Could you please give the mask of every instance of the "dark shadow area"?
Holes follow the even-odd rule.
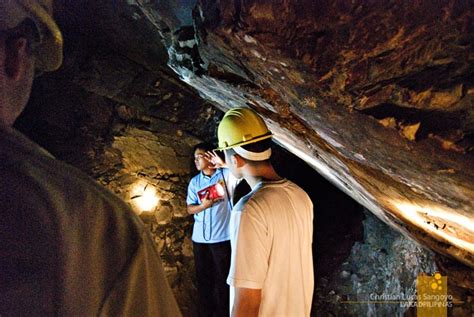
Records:
[[[377,119],[381,119],[389,117],[393,117],[399,121],[404,121],[407,123],[411,123],[422,122],[422,126],[431,131],[442,131],[456,128],[460,128],[459,116],[463,114],[462,112],[451,112],[427,110],[403,107],[394,104],[384,103],[361,111],[364,114],[372,116]]]
[[[403,107],[389,103],[385,103],[366,109],[359,111],[362,113],[373,117],[378,120],[390,117],[395,118],[397,122],[404,124],[414,124],[420,122],[420,128],[417,134],[417,139],[423,139],[428,137],[430,133],[435,133],[437,134],[444,133],[458,129],[463,129],[462,122],[459,118],[467,117],[469,115],[464,110],[449,112],[445,111],[427,110]]]

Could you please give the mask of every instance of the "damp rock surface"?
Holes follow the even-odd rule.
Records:
[[[144,18],[155,24],[164,23],[172,32],[162,32],[163,42],[168,49],[170,66],[182,80],[223,110],[238,106],[254,108],[265,118],[278,143],[306,161],[319,172],[386,223],[434,250],[474,268],[474,217],[473,84],[472,25],[473,9],[469,1],[311,1],[228,1],[220,2],[201,0],[194,6],[182,8],[193,12],[193,24],[172,23],[175,12],[170,4],[155,8],[139,4],[138,8]],[[194,43],[188,47],[181,45],[189,40]]]
[[[433,275],[437,270],[434,259],[434,254],[424,248],[414,241],[405,237],[376,218],[366,210],[363,225],[364,236],[360,242],[355,242],[351,249],[350,254],[336,271],[328,276],[317,276],[313,311],[313,316],[403,316],[407,309],[406,304],[410,303],[412,298],[416,295],[416,281],[419,274]]]

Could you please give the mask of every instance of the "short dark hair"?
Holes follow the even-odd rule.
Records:
[[[260,153],[265,151],[271,148],[272,142],[270,138],[268,139],[264,139],[264,140],[242,146],[242,148],[248,151],[256,153]],[[236,154],[238,155],[233,148],[231,148],[224,151],[227,151],[228,155],[232,155]],[[267,162],[271,159],[269,159],[262,161],[255,161],[247,159],[242,157],[245,161],[252,162]]]
[[[203,143],[196,144],[193,149],[193,153],[198,149],[199,149],[203,150],[207,152],[207,151],[211,151],[215,148],[214,147],[211,143],[205,142],[201,142]]]
[[[264,139],[264,140],[242,146],[242,148],[248,151],[256,153],[260,153],[265,151],[271,147],[272,142],[270,138],[266,139]]]

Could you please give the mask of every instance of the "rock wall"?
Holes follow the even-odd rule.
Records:
[[[126,126],[114,136],[110,149],[121,154],[122,168],[114,175],[106,180],[102,180],[103,184],[110,188],[120,196],[134,208],[148,227],[159,250],[168,280],[178,301],[180,308],[185,316],[193,316],[196,306],[196,293],[191,235],[192,229],[192,217],[187,213],[185,201],[187,185],[191,174],[190,161],[192,146],[200,140],[185,134],[172,134],[173,129],[166,134],[151,130],[146,130],[131,126]],[[158,197],[157,205],[148,210],[142,210],[142,206],[137,202],[145,193],[150,191]]]
[[[474,267],[472,212],[474,197],[473,150],[472,27],[473,7],[469,1],[456,0],[438,1],[342,1],[313,0],[277,1],[270,0],[226,1],[200,0],[197,7],[186,7],[195,13],[193,27],[183,25],[179,31],[170,32],[173,10],[163,10],[164,5],[155,7],[139,1],[131,5],[150,23],[164,22],[169,27],[159,29],[170,56],[169,64],[183,80],[224,110],[237,106],[251,107],[263,115],[279,143],[309,163],[318,171],[385,222],[435,251],[454,258],[470,267]]]
[[[325,277],[321,277],[316,287],[314,309],[317,315],[328,316],[403,316],[408,307],[399,304],[396,298],[409,298],[415,295],[417,277],[420,273],[433,274],[437,271],[434,261],[434,254],[426,249],[422,248],[419,244],[395,231],[379,220],[369,212],[365,212],[365,219],[363,223],[364,236],[362,241],[357,242],[353,245],[349,256],[333,274]]]

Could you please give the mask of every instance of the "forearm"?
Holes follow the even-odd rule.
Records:
[[[231,315],[233,317],[256,317],[258,316],[261,300],[261,290],[253,289],[239,288],[235,288],[235,297]]]
[[[199,204],[201,205],[188,205],[187,207],[187,211],[188,213],[193,215],[199,213],[208,208],[208,207],[202,205],[204,204]]]
[[[251,306],[241,305],[243,304],[238,305],[236,304],[233,309],[232,312],[231,317],[258,317],[259,307],[260,306]]]

